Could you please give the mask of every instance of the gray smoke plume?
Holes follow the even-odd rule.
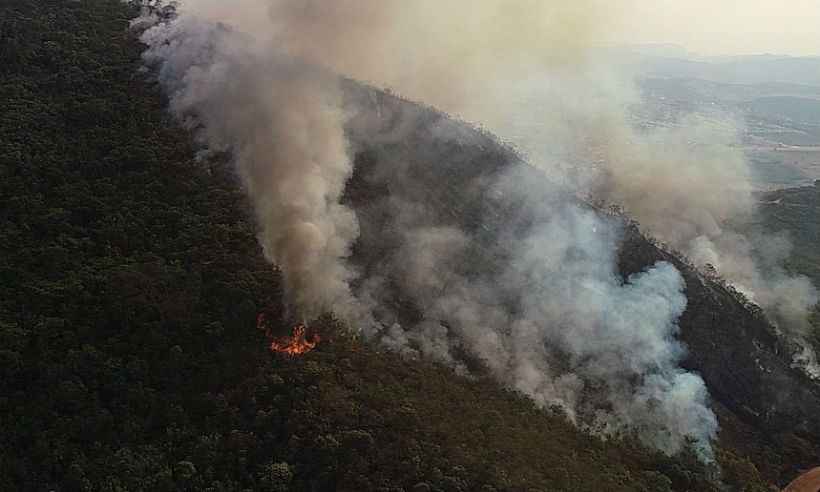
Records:
[[[318,67],[270,50],[265,45],[224,26],[183,14],[169,22],[159,24],[144,33],[141,40],[149,46],[143,57],[149,65],[158,66],[159,80],[170,95],[172,111],[197,131],[197,136],[211,150],[230,150],[254,210],[259,228],[259,239],[268,260],[281,267],[289,301],[297,308],[299,316],[310,317],[332,310],[349,319],[356,319],[357,307],[348,284],[355,275],[347,261],[351,246],[359,231],[354,212],[338,203],[352,171],[343,125],[345,118],[341,108],[338,80]]]
[[[686,307],[682,276],[666,262],[625,280],[618,275],[615,259],[623,227],[619,221],[588,209],[550,182],[578,183],[564,173],[566,158],[585,146],[577,136],[585,134],[597,142],[636,136],[627,132],[620,98],[607,103],[611,109],[595,117],[597,99],[584,92],[603,80],[590,51],[598,39],[604,2],[489,1],[478,3],[459,0],[450,2],[381,0],[298,1],[294,0],[188,1],[175,18],[145,31],[146,63],[156,67],[175,114],[190,125],[209,149],[230,150],[255,211],[266,256],[283,270],[290,300],[305,317],[330,309],[371,335],[402,354],[430,357],[466,373],[478,362],[505,385],[523,392],[543,407],[559,407],[578,425],[606,437],[635,431],[645,443],[675,454],[691,438],[707,460],[717,426],[702,378],[678,367],[686,351],[676,339],[678,318]],[[535,138],[556,149],[552,155],[533,154],[541,171],[519,165],[498,176],[459,184],[461,201],[490,201],[498,214],[484,213],[485,226],[470,227],[425,194],[424,167],[436,166],[436,149],[414,149],[413,163],[396,154],[376,180],[391,184],[391,196],[356,216],[339,201],[352,170],[344,128],[380,145],[423,130],[468,147],[479,138],[452,122],[414,121],[410,110],[391,134],[369,135],[367,118],[347,122],[336,72],[396,90],[501,131],[516,107],[508,98],[521,83],[533,84],[570,105],[561,111],[527,115],[542,118],[546,132]],[[347,257],[358,234],[374,234],[394,248],[359,279]],[[414,304],[420,321],[408,323],[386,293],[399,292]],[[475,267],[485,260],[492,264],[486,272]],[[386,227],[373,217],[387,218]]]
[[[615,436],[634,431],[647,445],[676,454],[692,438],[704,458],[711,458],[709,443],[717,430],[716,418],[708,407],[708,394],[701,378],[678,367],[686,351],[676,340],[677,320],[686,307],[682,278],[673,266],[665,262],[625,280],[616,271],[616,256],[622,232],[621,222],[575,204],[530,167],[515,167],[489,183],[463,182],[468,200],[484,199],[501,206],[516,202],[525,212],[506,225],[490,224],[490,240],[449,219],[447,212],[414,197],[423,196],[426,184],[400,165],[391,169],[390,182],[401,183],[401,189],[373,207],[394,218],[396,247],[391,256],[380,260],[360,292],[382,311],[376,316],[391,326],[380,335],[387,346],[410,357],[422,356],[453,365],[459,371],[467,371],[460,353],[480,361],[499,381],[531,397],[542,408],[561,408],[572,421],[601,436]],[[389,306],[393,288],[410,298],[422,314],[419,322],[399,325],[397,311]],[[475,269],[502,256],[495,266]],[[442,135],[439,124],[431,132]],[[458,139],[458,132],[444,133]]]
[[[789,274],[782,266],[790,254],[792,246],[787,236],[778,234],[764,235],[758,234],[748,237],[729,230],[720,230],[718,235],[697,237],[693,240],[689,254],[698,265],[711,265],[751,301],[762,307],[773,322],[788,335],[797,346],[794,356],[794,364],[816,379],[820,379],[820,368],[816,354],[807,340],[810,334],[809,312],[820,300],[817,290],[806,276]]]
[[[815,378],[820,377],[820,371],[815,354],[806,340],[810,326],[808,321],[812,308],[818,303],[818,292],[806,276],[788,274],[782,266],[792,247],[784,236],[762,236],[748,237],[735,229],[752,219],[756,211],[747,162],[742,152],[737,124],[727,117],[718,115],[689,115],[670,128],[638,131],[623,123],[607,126],[601,173],[594,186],[597,197],[621,205],[657,238],[684,254],[704,271],[717,273],[753,302],[763,308],[770,320],[799,345],[800,349],[795,355],[795,363]]]

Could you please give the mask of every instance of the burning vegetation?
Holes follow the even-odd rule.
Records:
[[[321,340],[321,337],[317,334],[307,335],[307,326],[304,324],[299,324],[294,327],[291,336],[274,336],[266,320],[264,313],[260,313],[257,318],[257,327],[265,332],[266,336],[270,342],[270,351],[290,356],[295,356],[302,355],[314,349]]]

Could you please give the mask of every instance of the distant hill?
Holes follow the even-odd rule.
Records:
[[[690,78],[729,84],[752,85],[777,83],[816,86],[820,86],[820,57],[796,57],[768,55],[733,57],[715,57],[703,59],[686,57],[680,55],[670,56],[664,53],[657,54],[649,53],[637,53],[624,50],[619,54],[638,69],[639,73],[657,77],[676,78]]]
[[[643,96],[643,103],[635,108],[636,119],[644,126],[675,125],[679,117],[692,112],[712,117],[735,120],[740,131],[740,144],[748,158],[752,183],[759,189],[767,189],[799,186],[811,183],[820,177],[820,86],[802,85],[778,82],[753,83],[747,84],[721,82],[699,78],[655,76],[643,73],[637,82]]]
[[[820,179],[812,186],[783,189],[759,194],[759,220],[750,226],[754,230],[768,232],[782,232],[787,234],[793,244],[793,250],[785,265],[791,272],[807,275],[815,286],[820,286]],[[820,349],[820,305],[812,320],[815,331],[814,340],[816,348]]]
[[[820,98],[813,98],[790,96],[766,96],[751,100],[748,104],[748,110],[755,114],[767,116],[774,115],[799,123],[803,123],[820,126]]]

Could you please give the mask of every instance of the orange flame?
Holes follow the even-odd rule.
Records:
[[[291,356],[295,356],[304,354],[314,349],[321,340],[321,337],[317,334],[313,334],[309,339],[306,335],[306,325],[300,324],[295,326],[291,336],[278,337],[274,337],[267,325],[264,314],[260,313],[257,319],[257,326],[265,331],[266,335],[270,340],[270,347],[271,351]]]

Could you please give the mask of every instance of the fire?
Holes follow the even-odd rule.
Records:
[[[320,340],[319,335],[313,335],[309,340],[306,336],[306,327],[303,325],[297,325],[293,330],[292,335],[279,338],[272,340],[270,347],[272,351],[294,356],[303,354],[315,348]]]
[[[322,338],[317,334],[313,334],[308,338],[306,334],[307,327],[303,324],[299,324],[294,327],[291,336],[274,337],[267,325],[264,314],[260,314],[257,319],[257,326],[261,329],[263,329],[270,340],[270,347],[271,351],[291,356],[295,356],[304,354],[314,349]]]

